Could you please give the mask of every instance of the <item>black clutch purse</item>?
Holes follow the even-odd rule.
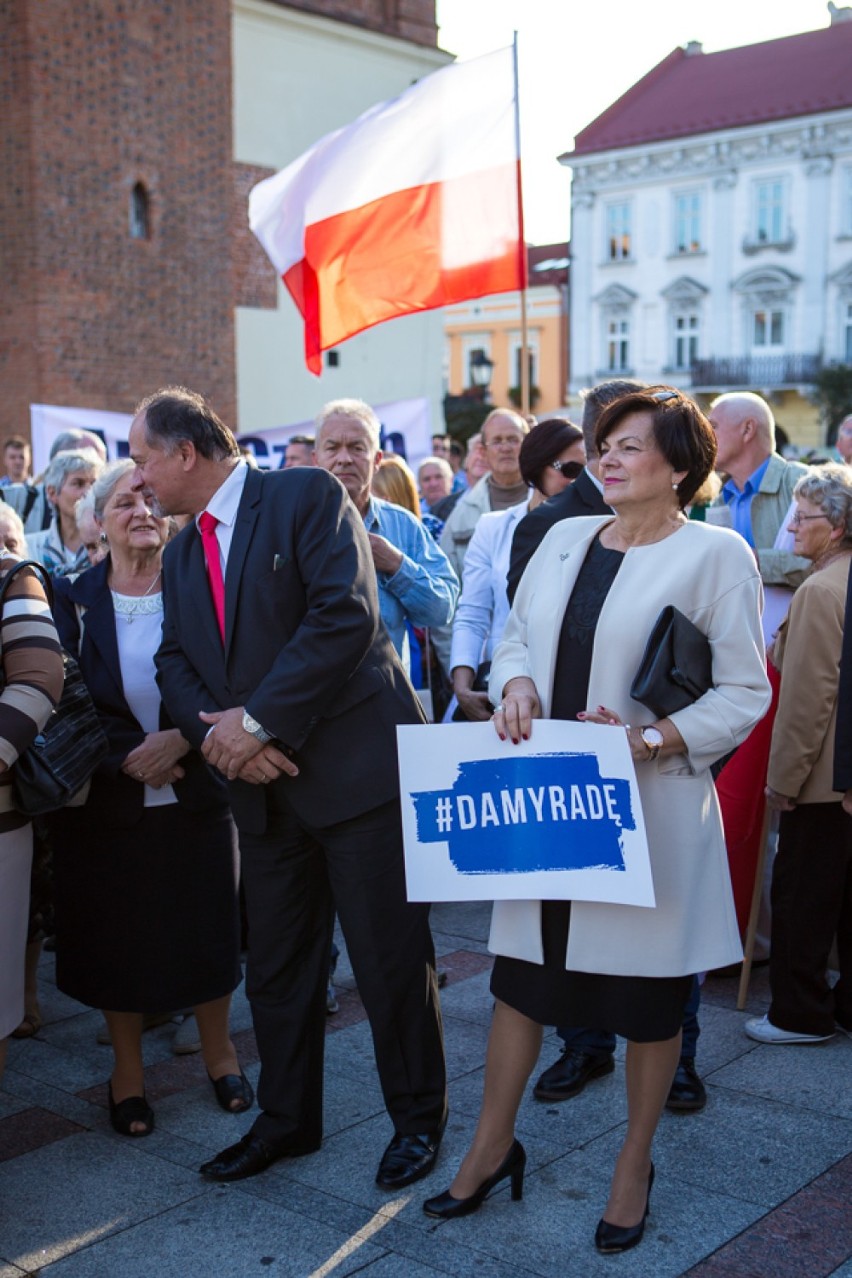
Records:
[[[707,638],[683,613],[669,604],[660,613],[653,628],[630,690],[631,697],[643,704],[659,718],[663,718],[693,703],[713,686],[711,649]]]

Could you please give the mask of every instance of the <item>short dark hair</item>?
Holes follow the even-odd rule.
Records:
[[[588,457],[594,457],[597,453],[595,438],[597,422],[604,408],[622,396],[646,389],[647,383],[630,379],[605,381],[580,392],[584,405],[581,427]]]
[[[545,470],[565,449],[583,439],[582,431],[567,419],[554,418],[541,421],[532,427],[522,442],[519,455],[519,464],[522,477],[525,483],[543,492],[541,481]]]
[[[649,413],[652,418],[652,432],[656,446],[674,470],[687,472],[677,487],[677,498],[682,509],[687,505],[714,468],[717,447],[715,433],[708,419],[694,401],[675,388],[667,386],[657,386],[625,395],[608,405],[600,415],[595,432],[595,445],[598,452],[608,436],[625,417],[634,413]]]
[[[181,440],[191,442],[200,456],[208,460],[220,461],[230,457],[240,457],[240,451],[234,434],[221,420],[200,394],[181,386],[169,386],[159,390],[142,401],[135,410],[136,417],[144,413],[147,437],[157,439],[167,453],[173,453]]]
[[[315,443],[315,436],[304,434],[297,434],[290,437],[287,444],[294,445],[302,445],[314,447]]]
[[[30,450],[30,443],[22,436],[16,434],[5,439],[3,443],[3,452],[10,448]]]

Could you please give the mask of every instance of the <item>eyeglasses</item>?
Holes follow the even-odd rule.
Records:
[[[791,517],[788,523],[793,526],[798,526],[803,522],[819,519],[825,519],[829,518],[825,514],[811,515],[802,515],[800,511],[797,510]]]
[[[498,437],[483,443],[483,447],[488,448],[497,448],[505,446],[515,449],[520,449],[522,441],[520,437],[516,436],[510,437]]]
[[[556,461],[549,463],[549,467],[560,473],[566,478],[571,479],[575,479],[581,474],[585,467],[583,463],[573,460]]]
[[[658,392],[652,392],[652,398],[661,403],[666,402],[670,400],[679,398],[678,392],[668,391],[660,391]]]

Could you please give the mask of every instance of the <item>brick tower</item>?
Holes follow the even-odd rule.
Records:
[[[180,381],[204,393],[228,422],[236,422],[234,305],[275,305],[274,272],[246,239],[244,198],[255,175],[232,162],[231,0],[52,0],[48,3],[9,0],[0,7],[0,88],[4,105],[0,133],[0,268],[4,294],[0,317],[0,435],[28,430],[30,402],[128,411],[156,386]],[[299,0],[290,6],[427,45],[436,43],[434,0]]]

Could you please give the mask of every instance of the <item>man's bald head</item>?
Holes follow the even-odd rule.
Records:
[[[769,404],[760,396],[751,392],[732,392],[717,397],[711,405],[708,415],[717,437],[717,468],[738,480],[747,478],[775,451],[775,420]]]

